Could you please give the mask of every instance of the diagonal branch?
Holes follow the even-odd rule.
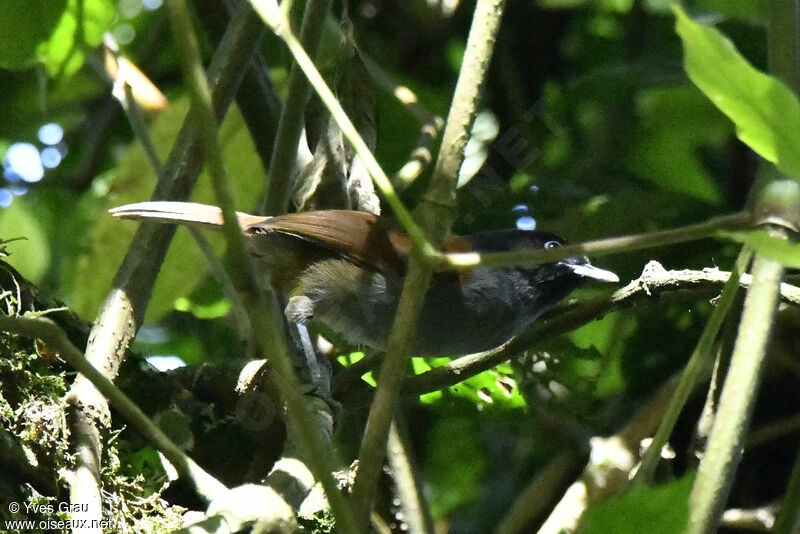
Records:
[[[502,346],[487,352],[460,357],[442,366],[408,379],[403,386],[403,393],[417,395],[439,390],[456,384],[508,360],[538,343],[573,330],[600,318],[611,312],[652,300],[655,295],[664,300],[685,299],[688,292],[695,299],[698,293],[713,296],[717,294],[720,287],[730,278],[730,273],[716,269],[667,271],[655,261],[648,263],[640,277],[610,295],[572,305],[560,306],[545,318],[539,320],[524,332]],[[780,287],[781,296],[784,301],[794,305],[800,305],[800,288],[783,282]],[[752,276],[745,274],[740,279],[741,286],[747,288],[752,282]]]

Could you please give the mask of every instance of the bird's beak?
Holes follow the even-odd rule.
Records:
[[[590,264],[566,264],[576,274],[580,276],[599,281],[610,282],[614,283],[619,282],[619,277],[614,273],[610,271],[596,267]]]

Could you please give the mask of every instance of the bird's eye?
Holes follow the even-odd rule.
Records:
[[[557,248],[561,246],[561,245],[562,244],[557,241],[549,241],[544,244],[544,248],[547,249]]]

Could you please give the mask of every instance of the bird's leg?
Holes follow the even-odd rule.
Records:
[[[325,355],[318,355],[307,328],[306,323],[313,318],[313,306],[311,300],[305,296],[294,296],[289,299],[284,314],[289,324],[295,346],[301,348],[305,356],[305,365],[308,369],[310,382],[318,396],[326,401],[332,408],[336,413],[341,406],[331,397],[330,383],[332,372],[332,368],[328,359]]]
[[[322,396],[326,396],[330,395],[330,384],[329,377],[323,376],[323,371],[319,363],[314,346],[310,338],[308,330],[304,323],[292,323],[296,330],[299,339],[299,343],[305,355],[306,364],[309,371],[310,381]]]

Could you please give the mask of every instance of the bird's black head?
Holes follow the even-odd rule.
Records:
[[[500,230],[473,234],[465,237],[477,252],[504,252],[520,250],[528,250],[547,249],[564,246],[565,240],[556,235],[544,232],[523,230]],[[577,256],[558,261],[547,265],[549,269],[541,273],[542,278],[562,276],[588,281],[592,280],[610,282],[618,282],[619,278],[612,272],[593,266],[586,256]]]

